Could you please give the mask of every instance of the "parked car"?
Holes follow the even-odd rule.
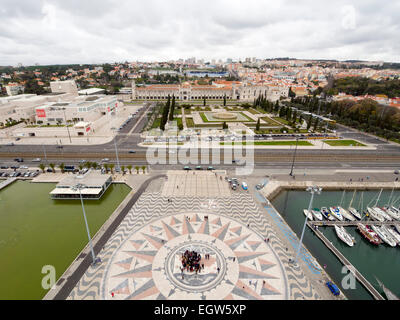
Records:
[[[399,170],[395,170],[394,173],[395,174],[399,174],[400,173]]]
[[[336,296],[340,295],[340,291],[338,287],[333,283],[329,281],[327,282],[326,283],[326,284],[332,293]]]
[[[130,150],[129,153],[132,154],[137,152],[134,150]]]
[[[31,161],[33,162],[40,162],[41,160],[41,158],[36,158]]]
[[[104,158],[100,161],[105,162],[107,162],[111,160],[108,158]]]
[[[15,158],[14,161],[19,162],[23,162],[24,161],[23,158]]]
[[[192,170],[190,167],[186,166],[182,169],[184,170],[188,170],[186,171],[191,170]]]

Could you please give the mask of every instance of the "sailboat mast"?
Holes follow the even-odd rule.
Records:
[[[355,188],[353,195],[353,196],[349,205],[349,208],[353,206],[352,205],[356,192],[356,190]]]
[[[376,207],[380,199],[382,191],[383,191],[383,188],[381,188],[379,195],[376,201],[375,206]]]

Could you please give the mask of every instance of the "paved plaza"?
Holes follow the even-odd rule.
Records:
[[[229,187],[225,180],[225,171],[218,172],[188,171],[177,170],[175,171],[169,171],[168,175],[168,179],[164,185],[162,192],[163,196],[175,197],[180,196],[195,196],[211,198],[220,197],[229,197],[231,194]]]
[[[289,263],[289,257],[284,245],[269,224],[265,214],[261,212],[251,195],[244,192],[226,196],[216,193],[212,196],[167,196],[163,194],[167,185],[172,182],[170,174],[167,180],[154,180],[138,200],[98,255],[102,261],[100,265],[90,267],[69,295],[68,299],[190,299],[194,300],[209,299],[219,300],[226,299],[320,299],[320,295],[314,289],[299,266],[294,266]],[[198,252],[201,256],[200,263],[205,265],[198,273],[188,270],[182,270],[181,257],[186,250]],[[210,173],[204,172],[195,174],[203,177]],[[177,174],[174,180],[182,178]]]

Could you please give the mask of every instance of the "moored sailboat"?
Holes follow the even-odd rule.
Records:
[[[358,225],[357,223],[357,228],[364,237],[366,239],[371,243],[377,245],[381,244],[382,242],[382,241],[379,237],[369,226],[359,223]]]
[[[393,247],[397,246],[396,245],[396,243],[393,239],[392,236],[385,231],[385,230],[380,227],[376,225],[371,225],[372,228],[384,242]]]
[[[335,230],[338,237],[344,242],[351,247],[354,246],[354,240],[349,233],[345,230],[343,226],[340,226],[334,225]]]
[[[335,219],[335,217],[333,217],[327,207],[322,207],[321,210],[321,214],[327,219],[331,221],[334,221]]]

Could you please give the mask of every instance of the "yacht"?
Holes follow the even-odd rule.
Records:
[[[310,220],[313,220],[313,217],[310,211],[306,209],[303,209],[303,212],[306,217]]]
[[[382,243],[382,241],[376,233],[367,225],[365,225],[360,223],[356,225],[358,229],[361,233],[369,242],[373,244],[378,245]]]
[[[385,230],[378,226],[374,225],[372,225],[372,228],[384,242],[388,244],[393,247],[397,246],[396,245],[396,243],[390,234],[388,234]]]
[[[315,208],[311,210],[312,215],[316,218],[314,219],[317,220],[322,221],[323,219],[323,217],[319,209],[317,208]]]
[[[392,236],[393,240],[395,240],[395,241],[399,246],[400,242],[400,234],[399,234],[393,229],[388,226],[382,226],[381,228]]]
[[[382,210],[383,210],[389,215],[394,219],[392,220],[400,220],[400,212],[399,212],[395,210],[394,211],[392,207],[386,207],[388,206],[382,208]]]
[[[326,207],[322,207],[321,210],[321,214],[327,219],[331,221],[334,221],[335,219],[331,214],[327,208]]]
[[[376,211],[373,209],[369,207],[367,207],[367,211],[368,211],[370,217],[375,220],[382,222],[386,221],[385,220],[382,215],[381,215]]]
[[[334,225],[335,230],[338,237],[344,242],[351,247],[354,245],[354,241],[350,234],[345,230],[343,226],[340,226]]]
[[[356,220],[354,216],[345,209],[339,206],[337,207],[344,218],[350,221],[354,221]]]
[[[331,207],[329,208],[330,210],[332,215],[337,219],[341,221],[345,220],[344,219],[342,215],[337,207]]]
[[[361,213],[356,209],[352,207],[349,207],[348,210],[351,214],[359,220],[363,219],[362,218]]]
[[[378,207],[373,207],[374,210],[378,212],[381,216],[383,216],[384,219],[388,221],[392,221],[393,220],[391,216],[385,212],[385,211]]]

